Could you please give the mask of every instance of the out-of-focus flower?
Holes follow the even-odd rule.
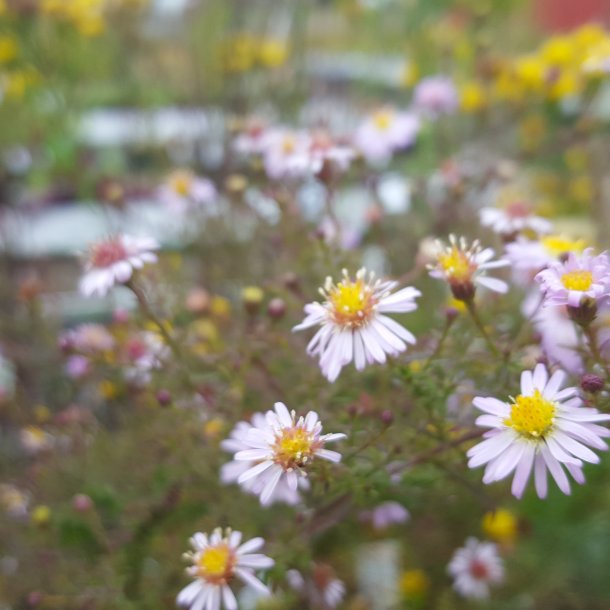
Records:
[[[237,423],[227,439],[223,440],[220,446],[223,450],[233,454],[250,448],[246,441],[251,430],[255,428],[262,429],[266,426],[264,413],[256,413],[252,416],[251,423],[242,421]],[[295,506],[300,500],[299,490],[306,491],[309,487],[309,483],[305,477],[299,477],[297,490],[290,489],[285,479],[280,479],[272,495],[269,499],[269,504],[280,502]],[[240,476],[260,462],[255,460],[249,461],[234,461],[225,464],[221,467],[220,478],[223,483],[228,484],[237,482]],[[266,479],[259,477],[255,477],[241,484],[243,490],[255,495],[260,496],[266,484]]]
[[[218,528],[210,535],[197,532],[190,540],[193,551],[184,555],[193,564],[187,568],[187,573],[195,580],[182,590],[177,597],[177,605],[194,609],[219,610],[223,607],[227,610],[237,610],[238,604],[231,587],[237,577],[247,586],[263,594],[269,594],[269,589],[255,575],[255,571],[266,570],[274,565],[274,561],[267,556],[256,552],[264,546],[263,538],[254,538],[242,544],[242,533],[228,529],[224,533]]]
[[[167,357],[170,349],[166,346],[158,335],[150,331],[143,331],[128,338],[124,348],[124,357],[126,364],[124,371],[127,379],[142,384],[146,384],[150,379],[150,374],[152,370],[161,368],[163,362]]]
[[[68,356],[65,366],[66,375],[73,379],[80,379],[91,373],[91,364],[88,358],[78,354]]]
[[[546,234],[552,230],[552,224],[547,220],[533,214],[532,206],[525,196],[511,189],[500,194],[498,207],[484,207],[479,212],[481,224],[504,236],[512,236],[527,230],[532,231],[536,234]]]
[[[84,265],[85,271],[79,286],[81,292],[86,296],[104,296],[116,283],[124,283],[130,280],[134,271],[141,268],[146,264],[157,262],[157,257],[154,252],[159,246],[156,241],[150,238],[119,235],[94,244],[90,249]]]
[[[551,262],[547,268],[539,272],[535,278],[541,285],[541,289],[544,295],[544,306],[561,306],[565,305],[575,308],[579,307],[585,298],[589,299],[597,303],[610,298],[610,260],[606,252],[593,257],[593,248],[588,248],[579,256],[569,253],[565,262]]]
[[[0,505],[9,516],[15,518],[22,518],[27,515],[30,502],[30,497],[29,493],[23,491],[14,485],[2,483],[4,484],[0,484]]]
[[[257,313],[264,299],[264,291],[260,287],[254,286],[248,286],[244,288],[243,287],[241,295],[244,306],[249,313],[253,314]]]
[[[410,517],[409,511],[403,506],[397,502],[392,501],[388,501],[377,506],[371,510],[367,511],[363,511],[360,515],[360,519],[371,523],[374,529],[379,530],[383,530],[395,524],[401,524],[406,522]]]
[[[211,303],[211,297],[208,291],[202,288],[194,288],[187,294],[185,306],[187,310],[196,314],[203,314],[209,311]]]
[[[9,63],[14,60],[17,56],[19,51],[19,47],[17,42],[13,36],[5,34],[0,35],[0,65]]]
[[[299,175],[315,175],[324,181],[335,173],[339,173],[347,171],[356,156],[356,151],[351,147],[336,141],[325,131],[319,130],[311,134],[307,146],[300,149],[294,156],[291,162],[293,171]]]
[[[94,503],[90,496],[81,493],[74,496],[72,500],[72,506],[75,511],[80,513],[84,513],[90,511],[94,507]]]
[[[473,299],[477,284],[495,292],[504,293],[509,289],[507,283],[496,278],[487,277],[484,273],[488,270],[508,266],[510,261],[502,259],[495,261],[490,260],[494,257],[494,250],[490,248],[482,249],[477,239],[469,246],[463,236],[458,240],[454,235],[450,235],[449,239],[450,245],[446,246],[440,241],[436,241],[436,263],[428,265],[430,276],[439,279],[444,280],[448,283],[455,298],[462,301],[467,301]]]
[[[197,209],[210,213],[216,213],[217,209],[212,206],[217,202],[218,194],[213,183],[209,180],[198,176],[193,171],[181,169],[170,173],[158,192],[159,199],[167,208],[173,214],[183,215],[192,210]]]
[[[249,448],[236,451],[234,460],[256,463],[238,477],[238,482],[243,485],[252,479],[258,479],[265,482],[260,493],[261,505],[269,504],[280,481],[286,483],[291,490],[297,491],[300,476],[306,476],[306,471],[316,457],[322,458],[337,463],[342,459],[339,453],[325,448],[326,443],[332,442],[345,438],[344,433],[322,434],[322,425],[315,412],[309,411],[306,416],[297,419],[294,411],[290,412],[283,403],[277,402],[274,406],[275,411],[267,411],[264,420],[253,418],[253,425],[239,440]]]
[[[237,153],[245,156],[260,155],[264,153],[267,142],[268,133],[269,133],[266,122],[254,117],[248,119],[243,127],[233,141],[233,147]]]
[[[450,78],[440,75],[423,78],[414,89],[413,102],[414,108],[425,116],[432,119],[436,119],[441,116],[454,113],[459,108],[459,95],[453,82]]]
[[[31,512],[31,520],[33,524],[39,527],[43,527],[47,526],[50,522],[52,515],[52,511],[48,506],[44,505],[38,505],[33,508]]]
[[[602,438],[610,436],[610,431],[596,423],[610,421],[610,415],[600,413],[595,409],[581,407],[582,401],[577,395],[577,388],[571,387],[560,390],[566,374],[558,369],[550,378],[545,366],[539,363],[533,371],[524,371],[521,376],[521,393],[508,404],[492,397],[475,397],[473,405],[486,413],[476,420],[476,424],[490,429],[485,435],[486,439],[468,450],[469,467],[474,468],[486,464],[483,482],[487,484],[504,479],[515,471],[511,491],[518,499],[522,496],[533,468],[536,490],[540,499],[547,496],[547,469],[551,473],[559,488],[565,494],[570,494],[570,484],[562,467],[567,469],[577,483],[584,483],[582,468],[583,462],[599,463],[599,458],[589,447],[606,451],[606,445]]]
[[[60,337],[61,344],[66,344],[76,351],[86,354],[97,354],[112,350],[115,345],[115,339],[103,325],[94,323],[85,323],[67,331]]]
[[[471,81],[462,85],[460,89],[460,106],[463,112],[470,113],[477,113],[487,107],[488,103],[488,96],[485,90],[481,84],[475,81]]]
[[[496,510],[488,512],[484,515],[482,522],[482,529],[486,536],[498,542],[508,544],[512,543],[516,538],[518,534],[518,521],[513,513],[505,509],[500,508]]]
[[[294,327],[293,332],[321,325],[307,347],[308,355],[319,356],[321,370],[331,383],[336,380],[342,368],[353,360],[358,371],[375,362],[385,363],[387,354],[395,356],[407,349],[407,345],[416,343],[414,335],[385,314],[410,312],[418,308],[414,300],[422,294],[414,287],[407,287],[392,293],[399,283],[392,281],[383,281],[375,278],[373,273],[368,274],[365,268],[358,270],[354,281],[344,269],[343,280],[335,285],[329,276],[320,292],[325,299],[323,303],[315,302],[307,304],[304,310],[307,315],[301,324]]]
[[[46,451],[52,448],[54,444],[54,437],[50,434],[38,426],[27,426],[20,431],[20,441],[23,448],[29,453],[33,455]]]
[[[394,153],[412,147],[416,140],[420,129],[420,121],[413,113],[401,111],[391,108],[380,108],[367,117],[359,126],[354,137],[354,145],[360,151],[367,161],[373,164],[383,164],[388,162]]]
[[[499,555],[495,543],[481,542],[475,538],[471,537],[466,540],[465,546],[456,550],[448,566],[448,572],[454,579],[454,588],[462,597],[477,599],[485,599],[489,597],[489,587],[501,583],[504,578],[504,568],[502,559]]]
[[[310,577],[306,578],[297,570],[292,569],[287,572],[287,580],[290,586],[296,591],[305,597],[311,606],[315,608],[320,608],[324,610],[331,610],[337,607],[342,601],[345,595],[345,586],[343,582],[337,578],[333,569],[329,566],[325,564],[315,564],[312,568]]]
[[[268,177],[273,180],[280,180],[284,178],[297,178],[309,173],[307,165],[303,163],[303,159],[307,157],[311,142],[309,134],[304,131],[298,131],[282,127],[278,127],[268,131],[266,135],[263,150],[263,159],[265,171]]]
[[[428,591],[431,584],[429,578],[423,570],[419,569],[412,569],[410,570],[406,570],[402,573],[398,584],[400,592],[405,599],[419,599],[424,597]]]
[[[533,272],[538,272],[549,264],[556,261],[561,257],[571,252],[580,254],[586,247],[585,241],[581,239],[574,239],[560,235],[547,235],[536,241],[520,238],[506,245],[506,257],[515,271],[529,274]]]

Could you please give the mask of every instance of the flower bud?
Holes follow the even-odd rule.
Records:
[[[75,511],[81,513],[87,512],[93,508],[94,504],[92,499],[88,495],[84,494],[76,494],[73,498],[72,502],[72,506]]]
[[[595,374],[591,373],[587,373],[582,376],[580,384],[582,389],[587,392],[592,393],[596,393],[602,390],[605,384],[603,379],[599,376]]]
[[[286,312],[286,304],[284,300],[280,298],[274,298],[268,303],[267,313],[270,318],[277,320],[283,318]]]
[[[264,298],[264,293],[261,288],[254,286],[247,286],[242,291],[242,301],[246,310],[249,314],[254,315],[258,312]]]
[[[159,389],[156,394],[156,398],[160,406],[165,407],[171,404],[172,400],[171,393],[166,389]]]

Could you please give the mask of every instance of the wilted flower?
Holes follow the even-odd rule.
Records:
[[[238,606],[235,596],[230,586],[236,578],[261,593],[268,594],[270,590],[255,575],[255,571],[268,569],[274,565],[274,560],[265,555],[256,552],[265,544],[263,538],[254,538],[240,545],[243,533],[227,529],[224,533],[218,527],[211,535],[196,533],[190,540],[193,551],[184,555],[193,564],[186,571],[195,580],[181,591],[177,598],[178,605],[197,610],[218,610],[223,607],[227,610],[237,610]]]
[[[103,297],[116,283],[124,283],[130,280],[134,271],[141,268],[148,263],[156,263],[157,257],[153,252],[159,247],[156,241],[150,238],[119,235],[97,243],[90,248],[85,264],[85,273],[80,282],[80,291],[86,296],[98,295]]]
[[[571,387],[559,390],[565,378],[565,372],[558,370],[549,378],[546,367],[539,363],[533,371],[524,371],[521,376],[521,393],[508,404],[492,397],[476,397],[473,401],[474,406],[486,413],[476,420],[477,424],[490,429],[485,435],[486,439],[468,450],[469,467],[474,468],[486,464],[483,482],[487,484],[504,479],[514,471],[512,494],[521,498],[533,468],[537,494],[541,499],[547,496],[547,469],[551,474],[561,491],[566,494],[570,494],[570,484],[563,469],[564,465],[577,483],[583,484],[584,480],[582,469],[583,462],[599,463],[599,458],[589,447],[606,451],[606,445],[602,438],[610,436],[610,431],[595,422],[610,421],[610,415],[599,413],[595,408],[581,408],[582,401],[577,395],[577,388]]]
[[[392,293],[399,283],[392,281],[383,281],[375,278],[373,273],[367,274],[366,269],[361,268],[353,281],[344,269],[343,280],[335,285],[329,276],[320,292],[325,299],[323,303],[315,302],[307,304],[304,310],[307,315],[301,324],[294,327],[292,331],[299,331],[317,325],[322,325],[308,345],[307,351],[311,356],[319,355],[322,372],[331,383],[336,380],[343,366],[353,360],[357,369],[361,370],[374,362],[385,363],[387,354],[395,356],[407,349],[407,343],[415,344],[416,340],[412,333],[384,314],[409,312],[418,308],[414,300],[422,294],[414,287],[407,287]]]
[[[297,418],[294,411],[290,412],[283,403],[277,402],[274,406],[275,411],[267,411],[264,421],[260,418],[254,419],[252,427],[238,439],[249,448],[235,452],[234,460],[255,463],[238,477],[238,482],[250,491],[254,490],[250,485],[244,485],[253,479],[257,479],[261,485],[260,500],[263,505],[268,505],[274,496],[278,483],[286,484],[293,492],[297,490],[299,483],[299,477],[306,476],[306,471],[316,457],[322,458],[337,463],[342,459],[340,454],[325,448],[326,443],[332,442],[345,438],[344,434],[322,434],[322,425],[316,412],[309,411],[306,416]]]
[[[509,261],[501,259],[493,262],[494,250],[490,248],[482,249],[477,239],[469,247],[464,237],[458,239],[453,235],[449,235],[450,245],[445,247],[441,241],[436,241],[436,263],[428,265],[431,277],[447,281],[455,298],[462,301],[467,301],[473,299],[477,284],[496,292],[505,293],[508,289],[508,285],[503,281],[496,278],[487,277],[484,273],[488,270],[508,266]]]
[[[388,162],[395,152],[411,147],[415,142],[420,129],[420,121],[414,114],[390,108],[381,108],[370,114],[358,128],[354,137],[354,145],[370,163],[379,164]]]
[[[421,80],[416,87],[413,96],[413,104],[416,109],[429,118],[435,119],[443,115],[455,113],[459,106],[459,96],[456,88],[452,80],[447,77],[438,75],[428,77]]]
[[[602,300],[607,300],[610,295],[610,260],[605,252],[597,256],[592,256],[593,248],[588,248],[579,256],[569,253],[565,262],[554,262],[549,264],[548,268],[538,273],[535,278],[541,285],[541,289],[544,294],[544,306],[560,306],[579,307],[585,297],[595,302]]]
[[[466,539],[466,545],[456,550],[448,567],[448,572],[454,579],[454,587],[457,592],[464,597],[476,599],[486,599],[489,595],[489,586],[501,583],[504,578],[504,569],[503,562],[499,555],[495,543],[481,542],[473,537]]]

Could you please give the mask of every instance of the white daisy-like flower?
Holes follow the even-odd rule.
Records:
[[[367,117],[358,128],[354,137],[354,144],[368,162],[374,164],[386,164],[395,152],[409,148],[415,143],[420,130],[420,120],[414,113],[401,111],[388,107],[377,110]]]
[[[158,196],[160,201],[174,214],[183,215],[195,207],[216,213],[216,209],[211,207],[216,203],[218,195],[216,188],[210,180],[198,176],[191,170],[179,169],[170,173],[163,184],[159,189]]]
[[[456,550],[448,566],[448,572],[454,579],[454,588],[462,597],[477,599],[485,599],[489,597],[489,586],[500,584],[504,578],[504,567],[496,545],[488,542],[482,542],[473,537],[469,537],[464,546]]]
[[[263,429],[266,425],[265,415],[261,413],[256,413],[252,416],[251,423],[243,421],[238,422],[227,439],[221,441],[221,449],[233,454],[251,448],[245,440],[253,428]],[[298,487],[295,491],[289,487],[285,480],[280,480],[269,500],[269,505],[278,502],[296,506],[301,500],[300,491],[308,491],[310,482],[304,477],[299,477]],[[259,463],[258,461],[238,461],[234,460],[225,464],[221,467],[220,476],[221,481],[226,484],[236,483],[241,475]],[[244,491],[260,496],[272,472],[269,468],[264,474],[244,482],[241,486]]]
[[[269,131],[265,139],[263,155],[263,161],[266,174],[271,180],[279,180],[285,178],[298,178],[306,174],[308,168],[303,165],[302,159],[307,156],[311,140],[310,135],[306,132],[279,127]]]
[[[315,458],[321,458],[337,463],[342,459],[339,453],[325,448],[326,443],[332,442],[345,438],[344,434],[322,434],[322,425],[315,411],[309,411],[306,416],[297,418],[294,411],[290,412],[283,403],[279,402],[274,405],[274,411],[269,411],[265,414],[264,421],[259,418],[253,420],[253,426],[238,439],[240,445],[246,445],[246,449],[236,448],[235,461],[250,462],[250,467],[238,476],[238,483],[242,485],[249,491],[259,490],[261,504],[266,505],[270,504],[279,485],[285,485],[295,493],[298,489],[300,477],[306,476],[306,471]],[[254,478],[260,480],[254,488],[251,482]]]
[[[82,294],[88,297],[95,295],[104,296],[115,284],[128,282],[133,274],[134,270],[142,268],[146,263],[154,263],[158,260],[154,251],[160,247],[157,242],[151,238],[130,236],[122,234],[107,239],[91,246],[85,262],[85,273],[81,279],[79,287]]]
[[[255,576],[255,571],[268,569],[274,565],[274,560],[265,555],[255,552],[262,548],[265,541],[261,538],[254,538],[241,545],[242,533],[228,529],[224,532],[219,527],[209,536],[203,533],[197,533],[189,540],[194,551],[185,553],[185,557],[193,563],[186,571],[195,580],[181,591],[177,598],[178,605],[195,610],[220,610],[221,606],[228,610],[237,610],[238,606],[236,598],[230,586],[236,578],[260,593],[269,594],[269,588]]]
[[[564,262],[556,262],[549,264],[548,268],[538,273],[535,278],[541,285],[541,289],[544,294],[544,306],[561,306],[578,307],[584,298],[588,298],[594,301],[607,300],[610,296],[610,259],[606,252],[593,257],[593,248],[587,248],[580,256],[570,253]]]
[[[353,360],[358,371],[363,370],[366,365],[374,362],[385,363],[387,355],[395,356],[407,349],[407,344],[414,344],[416,340],[413,334],[385,314],[410,312],[418,308],[414,300],[422,294],[411,286],[392,293],[399,283],[392,281],[382,281],[362,267],[353,280],[344,269],[342,282],[335,284],[329,276],[320,291],[325,301],[306,304],[304,310],[307,315],[301,324],[294,327],[294,332],[318,325],[322,325],[308,345],[307,351],[310,356],[318,356],[322,372],[331,383],[336,380],[342,368]]]
[[[588,447],[604,451],[608,448],[602,438],[610,436],[610,431],[598,424],[610,420],[610,415],[601,413],[593,408],[584,408],[574,386],[560,390],[566,375],[562,370],[556,370],[550,378],[544,365],[539,363],[533,371],[524,371],[521,376],[521,393],[509,403],[490,397],[476,397],[473,401],[474,406],[486,413],[477,418],[476,424],[490,429],[485,434],[485,439],[468,451],[470,469],[486,464],[483,482],[487,484],[504,479],[514,472],[512,492],[517,498],[521,498],[533,468],[537,495],[545,499],[547,492],[547,469],[551,474],[563,494],[570,494],[570,483],[564,471],[564,466],[577,483],[584,484],[583,462],[598,463],[600,458]]]
[[[477,239],[469,246],[464,237],[458,239],[453,235],[449,235],[449,245],[445,246],[441,241],[436,241],[436,261],[428,266],[430,276],[439,279],[444,280],[448,283],[455,298],[466,301],[473,299],[477,284],[498,293],[506,293],[508,289],[508,284],[496,278],[488,277],[484,274],[489,270],[509,266],[509,261],[501,259],[495,261],[491,260],[494,256],[494,250],[490,248],[482,249]]]
[[[520,233],[526,230],[531,230],[538,234],[544,234],[549,233],[552,229],[552,225],[548,220],[534,215],[525,203],[518,201],[513,201],[501,208],[489,207],[484,207],[479,211],[480,219],[482,225],[488,227],[493,231],[501,235],[512,235],[516,233]]]

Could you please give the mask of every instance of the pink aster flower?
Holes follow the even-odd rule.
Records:
[[[501,235],[510,236],[527,230],[531,230],[538,234],[544,234],[549,233],[552,229],[551,223],[547,220],[533,214],[526,202],[518,201],[510,201],[501,208],[491,207],[484,207],[479,211],[480,219],[482,225]]]
[[[596,302],[609,299],[610,293],[610,260],[605,252],[597,256],[592,256],[593,248],[587,248],[580,256],[570,253],[564,262],[553,262],[545,269],[537,274],[535,278],[541,285],[541,289],[544,294],[544,306],[561,306],[578,307],[584,298],[588,298]]]
[[[270,569],[274,564],[274,560],[263,554],[257,552],[264,544],[263,538],[254,538],[242,544],[242,532],[227,529],[224,533],[219,527],[210,535],[198,532],[189,540],[194,551],[185,553],[185,557],[193,563],[187,570],[187,574],[195,580],[182,590],[177,597],[177,605],[195,610],[220,610],[221,606],[226,610],[237,610],[238,604],[231,587],[235,580],[239,579],[247,586],[263,594],[269,594],[269,588],[255,576],[255,571]]]
[[[419,119],[412,113],[397,110],[393,108],[382,108],[370,114],[358,128],[354,137],[354,145],[360,151],[367,161],[373,164],[382,164],[387,163],[395,152],[409,148],[414,144],[420,129]]]
[[[104,325],[93,323],[85,323],[63,333],[60,339],[61,343],[79,352],[90,354],[94,354],[109,351],[114,348],[115,342],[114,338]]]
[[[221,448],[225,451],[234,454],[251,448],[247,441],[250,431],[256,428],[264,429],[266,425],[265,415],[261,413],[256,413],[252,416],[251,423],[243,421],[238,422],[227,439],[221,441]],[[300,490],[305,491],[309,489],[309,481],[304,477],[298,477],[298,489],[292,489],[284,479],[280,479],[268,501],[270,505],[276,502],[285,503],[289,505],[296,505],[301,501]],[[236,483],[241,475],[261,462],[259,461],[234,460],[223,465],[220,474],[221,481],[226,484]],[[267,475],[253,478],[245,482],[241,486],[244,491],[260,496],[266,485],[268,477],[273,474],[271,470],[267,470]]]
[[[438,240],[435,245],[435,262],[428,265],[429,275],[437,279],[445,280],[449,285],[455,298],[461,300],[468,300],[473,299],[477,284],[498,293],[506,293],[508,289],[507,283],[498,279],[485,276],[488,270],[508,266],[509,262],[503,259],[492,261],[495,253],[493,249],[489,248],[482,249],[477,239],[470,246],[462,236],[459,240],[453,235],[449,235],[449,247]]]
[[[342,282],[335,284],[329,276],[320,292],[325,299],[323,303],[315,302],[307,304],[304,310],[307,315],[301,324],[294,327],[293,332],[321,325],[307,347],[308,355],[319,356],[321,371],[331,383],[336,380],[342,368],[353,360],[358,371],[375,362],[385,363],[387,355],[395,356],[407,349],[407,345],[416,343],[414,335],[385,314],[410,312],[418,308],[414,300],[422,294],[414,287],[407,287],[392,293],[399,283],[392,281],[383,281],[375,278],[373,273],[367,274],[366,269],[361,268],[353,280],[344,269]]]
[[[600,413],[595,409],[581,407],[582,401],[577,395],[577,388],[571,387],[560,390],[566,374],[559,369],[550,378],[545,366],[539,363],[533,371],[524,371],[521,376],[521,393],[506,403],[492,397],[475,397],[473,405],[486,413],[476,420],[476,424],[490,429],[485,435],[485,440],[468,450],[469,467],[473,468],[486,464],[483,482],[487,484],[504,479],[515,471],[511,491],[517,498],[521,498],[533,468],[537,494],[541,499],[547,496],[547,469],[563,493],[570,494],[570,483],[564,471],[564,466],[577,483],[583,484],[584,476],[582,470],[583,462],[599,463],[599,458],[589,447],[606,451],[606,445],[602,438],[610,436],[610,432],[596,422],[610,421],[610,415]]]
[[[311,411],[304,417],[296,418],[295,411],[289,412],[283,403],[277,402],[274,406],[274,411],[268,411],[265,415],[264,421],[259,418],[253,420],[253,426],[238,440],[248,448],[238,450],[233,459],[251,463],[250,467],[238,477],[238,481],[242,486],[254,479],[259,479],[261,504],[269,505],[279,484],[286,485],[294,492],[299,488],[299,477],[306,476],[309,465],[318,457],[337,463],[342,459],[340,454],[325,448],[326,443],[332,442],[345,438],[345,434],[322,434],[322,425],[316,412]],[[248,491],[255,489],[247,486]]]
[[[104,296],[115,284],[128,282],[133,274],[134,270],[142,268],[146,263],[155,263],[158,257],[153,253],[159,247],[156,241],[150,238],[118,235],[94,244],[90,249],[85,264],[85,273],[81,279],[79,287],[81,292],[88,297],[93,295]]]
[[[466,545],[456,550],[448,566],[448,572],[454,579],[454,589],[463,597],[475,599],[485,599],[489,597],[489,586],[500,584],[504,578],[504,569],[503,562],[498,553],[497,545],[487,542],[481,542],[473,537],[466,539]]]
[[[438,75],[424,78],[418,84],[415,89],[413,96],[413,104],[416,109],[429,118],[435,119],[443,115],[452,114],[459,108],[459,96],[453,81],[447,77]]]
[[[211,206],[215,205],[218,195],[215,186],[210,180],[197,176],[193,171],[181,169],[171,172],[158,192],[159,199],[171,213],[182,215],[194,208],[211,211]]]

